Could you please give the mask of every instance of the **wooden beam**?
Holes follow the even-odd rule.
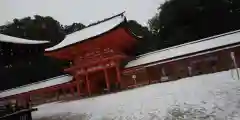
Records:
[[[121,89],[121,83],[122,85],[121,80],[121,78],[120,67],[118,63],[116,63],[116,66],[115,66],[117,74],[117,78],[120,89]]]
[[[83,62],[82,65],[78,65],[72,66],[69,68],[64,69],[65,72],[70,72],[75,71],[81,68],[92,66],[95,66],[101,62],[102,64],[102,62],[106,62],[114,59],[123,59],[127,57],[123,55],[117,55],[119,54],[115,55],[103,58],[104,59],[94,58],[92,59],[98,59],[96,61],[92,62],[90,61],[89,63],[89,59],[87,62]]]

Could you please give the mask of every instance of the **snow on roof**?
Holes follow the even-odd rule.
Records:
[[[61,84],[66,83],[72,80],[72,76],[63,75],[61,76],[60,76],[48,79],[44,81],[42,81],[35,83],[19,87],[7,90],[6,91],[0,92],[0,98],[2,98],[10,96],[19,94],[28,92],[36,90],[43,88],[50,87],[52,86]]]
[[[49,43],[49,41],[41,40],[31,40],[20,38],[15,37],[2,34],[0,34],[0,42],[17,43],[15,44],[40,44]]]
[[[238,31],[234,31],[222,34],[207,38],[191,42],[188,43],[175,46],[161,50],[156,51],[141,55],[135,60],[129,62],[125,67],[127,68],[137,66],[143,64],[151,63],[154,62],[171,58],[189,54],[198,52],[206,50],[223,46],[229,45],[240,42],[240,30],[236,30]]]
[[[76,44],[74,43],[80,42],[85,40],[102,34],[112,29],[123,22],[125,18],[125,16],[121,14],[117,16],[112,18],[112,19],[107,20],[100,23],[92,26],[73,33],[66,36],[64,40],[58,44],[50,48],[45,49],[45,51],[51,51],[59,49],[69,45]]]

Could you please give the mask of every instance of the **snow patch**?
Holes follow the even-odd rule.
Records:
[[[78,115],[87,117],[82,120],[125,120],[179,120],[181,117],[181,120],[210,120],[214,119],[221,120],[236,120],[240,118],[240,81],[236,80],[232,73],[236,74],[234,70],[217,73],[187,78],[172,82],[149,85],[144,87],[126,91],[98,97],[79,100],[68,102],[57,102],[49,104],[44,104],[36,107],[40,110],[32,114],[35,120],[48,119],[53,120],[53,116],[58,117],[61,115],[68,114],[68,117],[73,119]]]

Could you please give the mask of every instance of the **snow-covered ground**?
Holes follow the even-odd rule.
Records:
[[[36,106],[40,110],[32,114],[34,119],[35,120],[240,120],[240,80],[237,80],[235,69],[229,71],[187,78],[172,82],[156,84],[140,88],[103,96],[67,102],[58,102]]]

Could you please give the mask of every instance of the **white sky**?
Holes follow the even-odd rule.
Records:
[[[126,12],[127,19],[131,19],[136,20],[141,24],[146,26],[149,19],[156,14],[158,6],[166,0],[0,0],[0,25],[4,25],[7,21],[11,21],[15,18],[20,18],[37,14],[44,16],[51,16],[58,21],[64,25],[70,24],[74,22],[80,22],[86,25],[99,20],[106,18],[124,11]]]

